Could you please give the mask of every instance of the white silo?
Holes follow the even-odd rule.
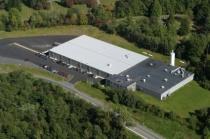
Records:
[[[172,51],[170,55],[170,64],[171,66],[175,66],[175,54],[173,50]]]

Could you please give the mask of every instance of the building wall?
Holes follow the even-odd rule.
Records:
[[[93,67],[91,67],[86,64],[84,64],[75,60],[71,59],[68,58],[60,55],[53,52],[49,51],[49,56],[58,60],[60,60],[66,63],[82,69],[86,71],[92,72],[94,74],[98,75],[98,76],[106,78],[110,76],[111,75],[107,73],[99,70]]]
[[[192,74],[192,75],[188,77],[184,80],[178,84],[169,89],[163,93],[161,94],[161,98],[160,98],[162,101],[163,97],[167,97],[168,94],[170,94],[170,95],[177,90],[182,87],[186,84],[193,80],[194,76],[194,74]]]
[[[126,88],[129,90],[135,91],[136,89],[136,82],[135,82]]]
[[[155,97],[159,99],[161,98],[161,95],[156,92],[152,91],[141,86],[138,86],[137,84],[136,89],[137,90],[141,92],[145,93],[151,96]]]

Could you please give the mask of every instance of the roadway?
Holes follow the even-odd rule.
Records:
[[[37,56],[30,50],[22,48],[14,44],[13,42],[18,42],[23,41],[22,43],[26,44],[27,45],[26,43],[31,43],[27,41],[24,42],[23,39],[3,39],[1,40],[0,41],[0,63],[7,63],[18,64],[28,66],[35,68],[39,68],[38,64],[44,63],[49,64],[49,65],[59,69],[65,70],[74,74],[73,82],[61,82],[53,81],[53,80],[41,77],[35,76],[37,78],[41,78],[56,85],[62,86],[66,91],[70,91],[74,93],[79,97],[91,103],[96,106],[98,106],[105,110],[107,110],[107,106],[100,101],[86,94],[75,89],[73,84],[78,81],[83,80],[87,78],[87,75],[84,75],[75,71],[67,69],[61,66],[56,64],[49,60],[45,60]],[[144,126],[138,124],[137,123],[135,127],[125,127],[129,130],[135,133],[145,139],[164,139],[164,138],[158,135]],[[42,40],[46,41],[47,39],[43,37],[40,37],[39,43]],[[38,44],[38,49],[36,50],[42,50],[47,49],[44,47],[40,47],[40,49]],[[25,58],[30,58],[30,62],[24,62]],[[55,41],[60,40],[54,38],[52,42],[50,40],[51,44]],[[28,47],[32,49],[33,48],[37,49],[35,48],[37,47],[31,47],[35,45],[29,45]],[[47,46],[50,44],[48,43],[46,44],[42,46]],[[29,40],[29,38],[26,39]]]

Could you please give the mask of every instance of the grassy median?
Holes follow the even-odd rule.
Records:
[[[42,69],[38,69],[20,65],[16,64],[0,64],[0,71],[3,72],[11,72],[17,70],[23,70],[34,75],[36,75],[42,77],[43,77],[57,81],[70,81],[73,77],[73,75],[68,78],[65,78],[58,75],[56,75],[46,71],[47,70]]]

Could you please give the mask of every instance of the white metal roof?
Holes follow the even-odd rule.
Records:
[[[50,51],[66,57],[77,61],[95,68],[110,74],[118,74],[123,71],[148,58],[148,57],[139,54],[119,47],[99,40],[85,35],[81,36],[71,40],[51,49]]]

